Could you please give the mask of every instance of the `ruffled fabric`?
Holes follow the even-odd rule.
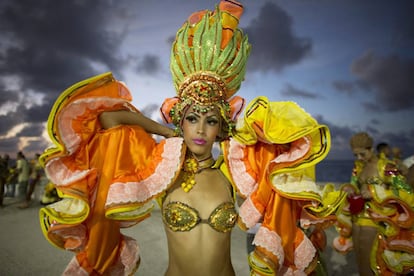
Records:
[[[371,218],[378,224],[379,234],[373,248],[376,257],[371,266],[377,268],[376,274],[383,275],[407,274],[414,271],[414,193],[401,189],[397,193],[391,189],[387,189],[378,185],[374,185],[370,187],[370,191],[373,196],[373,200],[371,201],[369,210]]]
[[[327,155],[330,145],[329,129],[325,126],[321,125],[294,102],[269,102],[266,97],[258,97],[251,102],[247,108],[243,120],[238,122],[236,134],[224,147],[227,165],[232,179],[239,193],[246,198],[239,211],[240,223],[243,228],[250,228],[260,221],[261,225],[254,239],[256,249],[249,257],[250,265],[258,275],[289,274],[293,275],[308,274],[316,269],[319,249],[325,245],[323,229],[332,225],[336,219],[335,212],[345,198],[345,193],[335,190],[332,185],[321,187],[315,184],[314,166]]]
[[[412,189],[406,184],[405,179],[399,172],[393,162],[384,158],[380,158],[377,163],[377,167],[380,177],[370,178],[367,185],[372,198],[369,200],[363,200],[362,208],[355,208],[359,203],[358,199],[359,191],[357,187],[358,177],[363,168],[363,164],[357,161],[355,163],[351,180],[351,184],[346,184],[341,187],[348,195],[348,199],[341,208],[336,226],[339,234],[334,240],[334,248],[343,254],[349,251],[353,248],[351,234],[352,236],[352,221],[360,225],[375,227],[379,230],[373,246],[371,257],[371,269],[378,275],[403,275],[413,272],[414,264],[414,195]]]
[[[110,111],[123,109],[138,112],[129,102],[131,98],[129,91],[121,82],[116,81],[109,72],[79,83],[66,90],[56,102],[49,117],[48,126],[49,133],[56,147],[48,149],[41,157],[49,180],[54,183],[62,200],[40,209],[40,221],[44,235],[53,244],[60,248],[77,253],[64,272],[68,275],[121,275],[132,275],[139,265],[139,248],[134,239],[121,234],[120,228],[134,225],[149,216],[153,207],[152,200],[168,188],[175,178],[183,160],[185,149],[182,138],[170,138],[158,143],[139,126],[120,126],[102,131],[98,118],[103,111]]]

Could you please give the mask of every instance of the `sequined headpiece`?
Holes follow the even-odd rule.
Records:
[[[179,126],[184,112],[188,106],[193,105],[193,109],[198,112],[207,112],[213,108],[217,108],[229,128],[227,133],[231,133],[234,126],[234,119],[244,104],[244,100],[239,97],[232,97],[240,87],[245,75],[246,63],[250,50],[250,46],[246,37],[237,26],[244,7],[239,3],[234,1],[221,1],[214,12],[206,10],[193,13],[178,31],[174,42],[172,46],[170,68],[177,96],[166,100],[161,109],[166,122],[171,122]]]

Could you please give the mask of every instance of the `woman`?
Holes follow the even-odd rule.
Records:
[[[160,198],[168,243],[169,263],[166,275],[190,275],[196,273],[200,275],[235,275],[231,262],[230,253],[230,238],[231,230],[237,221],[237,214],[235,210],[234,196],[231,184],[219,169],[213,167],[215,163],[212,154],[212,148],[218,137],[222,136],[222,120],[218,109],[213,105],[209,107],[209,111],[205,112],[196,111],[197,103],[186,107],[180,122],[185,149],[185,159],[183,167],[172,184],[168,188],[165,195]],[[137,124],[141,115],[135,113],[115,112],[106,112],[101,115],[101,122],[104,127],[109,128],[128,123],[128,117]],[[202,254],[203,258],[193,258]],[[158,126],[153,122],[149,122],[150,125]],[[140,122],[140,125],[147,125],[147,123]]]
[[[169,261],[166,275],[234,275],[230,254],[230,232],[237,221],[244,229],[263,221],[255,239],[256,251],[249,256],[253,275],[269,275],[288,272],[310,273],[318,267],[318,249],[323,247],[323,228],[329,226],[335,218],[334,211],[343,198],[342,193],[333,191],[331,185],[322,190],[314,183],[314,167],[329,151],[329,131],[326,126],[321,125],[296,104],[289,102],[272,103],[260,96],[249,104],[243,121],[235,122],[244,104],[243,99],[234,95],[241,85],[250,48],[245,35],[236,26],[244,8],[236,1],[222,1],[214,12],[202,11],[192,14],[177,34],[171,53],[171,71],[178,96],[165,100],[161,108],[164,120],[175,125],[174,130],[148,119],[130,104],[131,98],[127,87],[107,73],[76,84],[63,93],[53,108],[49,120],[49,132],[57,147],[49,149],[42,157],[47,175],[56,186],[63,200],[41,209],[41,223],[45,235],[54,245],[77,252],[76,256],[66,269],[66,274],[77,273],[95,275],[116,273],[131,274],[137,269],[140,259],[136,242],[120,233],[120,227],[132,226],[150,215],[153,198],[160,203],[168,243]],[[212,149],[214,141],[221,141],[223,155],[216,160],[212,159]],[[235,195],[237,191],[245,200],[238,215],[235,209]],[[167,138],[157,142],[150,134],[157,134]]]
[[[413,263],[409,256],[406,262],[402,259],[397,266],[389,260],[398,256],[409,255],[403,251],[414,252],[412,246],[406,246],[404,250],[400,245],[392,246],[393,241],[387,246],[388,241],[405,239],[410,235],[397,238],[396,234],[412,227],[413,211],[409,204],[398,199],[398,194],[403,195],[406,200],[407,192],[411,193],[402,176],[398,171],[394,163],[387,159],[376,155],[373,148],[373,139],[366,132],[360,132],[351,137],[350,146],[356,158],[350,184],[344,185],[342,189],[349,193],[347,202],[343,209],[343,213],[338,218],[338,228],[340,236],[334,240],[334,247],[339,251],[345,253],[354,248],[360,275],[385,275],[389,273],[407,273],[407,267]],[[384,250],[389,251],[383,256]],[[396,230],[394,234],[390,229]],[[398,252],[392,253],[396,248]]]

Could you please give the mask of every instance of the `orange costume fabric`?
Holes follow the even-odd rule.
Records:
[[[50,116],[48,130],[57,147],[48,149],[41,157],[48,178],[56,187],[63,200],[40,209],[40,222],[46,238],[53,244],[60,248],[73,251],[76,255],[65,270],[65,275],[132,275],[139,265],[139,249],[134,239],[121,235],[120,228],[132,226],[149,216],[152,206],[151,199],[163,192],[175,178],[184,157],[183,153],[185,149],[181,138],[170,138],[158,143],[139,126],[121,126],[102,131],[98,119],[99,112],[124,109],[138,112],[128,103],[131,99],[128,89],[121,83],[115,80],[109,72],[87,80],[77,84],[65,91],[55,104]]]
[[[325,243],[324,228],[330,226],[336,220],[335,211],[345,198],[345,193],[335,190],[331,184],[322,188],[315,184],[314,165],[324,158],[329,151],[330,143],[329,131],[327,127],[319,124],[308,114],[293,102],[269,102],[266,97],[258,97],[250,103],[245,112],[244,121],[238,122],[235,137],[225,144],[225,159],[232,179],[241,195],[246,198],[239,211],[240,223],[243,228],[252,228],[257,222],[262,222],[253,242],[256,246],[255,251],[248,258],[255,275],[285,275],[308,274],[318,269],[319,250],[323,250]]]

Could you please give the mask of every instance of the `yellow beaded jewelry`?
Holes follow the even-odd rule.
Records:
[[[181,184],[182,189],[186,192],[189,192],[193,187],[196,183],[195,178],[195,174],[198,173],[207,168],[211,168],[214,164],[215,162],[214,157],[210,156],[209,157],[203,160],[198,160],[193,157],[187,157],[183,166],[183,181]]]

